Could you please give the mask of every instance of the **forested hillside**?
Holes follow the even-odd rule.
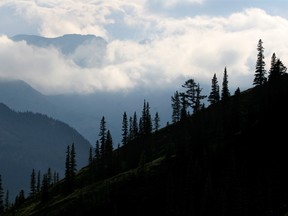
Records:
[[[236,215],[284,215],[288,212],[288,187],[286,147],[285,141],[287,128],[285,125],[288,119],[287,105],[284,101],[288,94],[288,77],[286,73],[242,92],[236,90],[235,94],[199,110],[195,113],[184,118],[153,133],[144,133],[113,151],[104,151],[96,148],[95,155],[91,152],[90,165],[75,173],[68,163],[71,156],[67,151],[65,177],[59,183],[49,186],[49,189],[29,197],[20,204],[6,211],[5,215],[121,215],[125,214],[142,215],[152,214],[167,215],[217,215],[221,216]],[[108,138],[105,145],[110,142]],[[107,130],[102,126],[103,131]]]
[[[65,165],[65,154],[67,145],[74,143],[78,153],[77,155],[78,169],[88,164],[88,156],[90,144],[87,140],[74,129],[62,122],[48,117],[48,116],[42,114],[29,112],[16,112],[0,102],[0,165],[0,174],[2,177],[2,185],[4,192],[9,191],[11,201],[21,190],[25,190],[25,196],[29,195],[30,185],[30,176],[34,168],[36,173],[41,170],[41,175],[47,172],[50,167],[52,173],[57,172],[61,179],[64,175]]]

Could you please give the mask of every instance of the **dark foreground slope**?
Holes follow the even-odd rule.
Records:
[[[2,184],[4,192],[9,191],[11,200],[14,201],[15,196],[23,189],[26,196],[29,195],[30,185],[30,176],[34,168],[36,172],[41,171],[41,176],[50,168],[52,172],[58,172],[61,178],[64,175],[66,147],[74,143],[75,145],[78,168],[87,165],[89,149],[91,145],[86,139],[74,129],[65,123],[48,117],[46,115],[29,112],[16,112],[0,102],[0,173],[2,177]]]
[[[232,97],[227,101],[211,106],[185,120],[169,126],[154,134],[133,141],[126,146],[115,150],[114,163],[117,167],[116,171],[107,178],[90,181],[91,174],[95,171],[88,167],[81,170],[76,177],[75,190],[68,195],[62,194],[60,188],[63,181],[51,188],[49,201],[43,202],[36,198],[29,198],[19,208],[8,211],[6,215],[32,215],[152,215],[157,215],[234,216],[266,215],[283,216],[288,212],[288,179],[287,175],[288,165],[286,133],[287,133],[288,107],[285,101],[288,96],[288,76],[284,75],[278,80],[248,90]]]

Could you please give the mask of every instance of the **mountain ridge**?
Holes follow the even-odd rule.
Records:
[[[11,109],[3,103],[0,103],[0,146],[1,150],[0,155],[0,173],[2,176],[3,188],[8,189],[12,198],[22,189],[27,193],[29,193],[29,176],[33,168],[44,173],[50,168],[59,173],[60,177],[64,175],[65,156],[66,146],[75,143],[77,154],[77,161],[79,168],[87,164],[89,150],[91,146],[88,140],[87,140],[73,128],[68,125],[68,124],[39,113],[25,112],[17,112]]]

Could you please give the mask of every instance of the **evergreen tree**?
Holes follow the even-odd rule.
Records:
[[[94,156],[96,161],[99,161],[101,158],[100,147],[99,140],[96,141],[95,150],[95,156]]]
[[[107,133],[105,148],[106,152],[105,150],[105,155],[112,155],[113,149],[113,141],[112,136],[110,130],[108,130]]]
[[[235,90],[234,95],[236,96],[240,96],[240,94],[241,92],[239,87]]]
[[[47,174],[44,174],[43,176],[41,190],[41,200],[42,202],[46,202],[48,200],[49,196],[49,190],[48,192],[49,187]]]
[[[4,193],[2,183],[2,177],[0,174],[0,214],[3,213],[4,209],[4,199],[3,201],[4,197]]]
[[[132,139],[136,138],[137,137],[139,132],[138,131],[138,125],[137,114],[135,111],[133,115],[133,119],[132,134]]]
[[[198,83],[196,88],[195,101],[193,108],[193,112],[196,113],[198,113],[202,108],[201,100],[202,100],[206,97],[208,96],[204,95],[201,95],[202,88],[200,88],[200,84]]]
[[[142,117],[140,117],[139,122],[139,134],[142,135],[144,134],[144,130]]]
[[[129,118],[129,128],[128,137],[128,141],[132,140],[133,138],[133,118],[131,115]]]
[[[177,90],[174,94],[174,96],[171,96],[172,106],[172,123],[176,123],[176,122],[180,121],[181,115],[181,108],[180,99],[180,95]]]
[[[41,173],[39,169],[37,176],[37,186],[36,187],[37,193],[39,193],[41,189]]]
[[[215,103],[219,102],[220,98],[220,93],[219,86],[216,74],[215,72],[212,79],[211,90],[210,95],[208,97],[208,103],[209,101],[211,105],[215,104]]]
[[[261,39],[260,38],[258,42],[257,49],[258,53],[257,56],[256,68],[254,76],[253,85],[261,85],[267,82],[266,74],[265,65],[264,56],[264,52],[263,43]]]
[[[5,210],[8,210],[10,207],[10,197],[9,190],[6,191],[5,200],[5,206],[4,204]]]
[[[160,118],[158,112],[155,113],[154,122],[154,130],[157,131],[159,130],[160,124],[159,126]]]
[[[57,175],[58,177],[58,173],[55,171],[54,170],[53,177],[53,184],[56,184],[58,182]]]
[[[228,78],[227,69],[225,66],[224,70],[223,79],[222,85],[221,98],[223,101],[227,100],[230,96],[230,92],[228,86]]]
[[[36,174],[34,169],[33,169],[31,174],[30,187],[30,196],[34,196],[36,193]]]
[[[92,165],[93,159],[93,155],[92,148],[90,145],[89,152],[88,165]]]
[[[47,179],[48,185],[49,187],[52,183],[52,172],[50,167],[49,166],[47,173]]]
[[[65,193],[69,193],[71,190],[71,168],[70,151],[70,147],[68,144],[66,152],[65,170],[65,179],[64,177],[65,185]],[[42,182],[47,181],[47,175],[44,175],[46,179],[44,180],[43,178]]]
[[[143,108],[142,113],[140,129],[143,135],[148,134],[150,134],[152,131],[152,121],[150,112],[150,108],[149,103],[144,100]]]
[[[73,183],[74,179],[77,169],[76,158],[75,146],[74,143],[72,143],[70,155],[70,163],[71,179]]]
[[[280,77],[284,74],[285,74],[287,70],[286,66],[284,66],[284,65],[280,59],[276,59],[278,60],[274,60],[276,61],[274,62],[271,61],[271,70],[270,68],[268,79],[269,81],[274,80]]]
[[[17,207],[22,204],[25,200],[25,195],[24,190],[21,190],[17,196],[15,198],[14,206]]]
[[[126,112],[124,112],[122,122],[122,145],[125,146],[128,142],[128,121]]]
[[[185,98],[186,96],[187,105],[191,107],[193,111],[193,113],[195,113],[199,111],[201,107],[201,100],[208,96],[204,95],[201,95],[202,88],[201,90],[200,85],[200,84],[195,82],[194,79],[190,79],[186,81],[185,82],[182,86],[184,88],[186,88],[186,92],[184,94]],[[182,107],[183,109],[183,105],[182,103]]]
[[[106,137],[107,135],[106,132],[107,134],[106,128],[106,124],[105,117],[103,116],[100,123],[100,130],[99,134],[100,140],[100,152],[101,158],[104,154],[105,150]]]
[[[104,159],[104,164],[105,174],[110,174],[111,170],[112,172],[112,167],[113,151],[113,142],[112,137],[109,129],[107,132],[105,147],[105,155],[103,159]]]
[[[275,71],[275,67],[277,60],[276,55],[277,54],[273,53],[271,59],[271,64],[268,76],[268,80],[271,81],[271,77],[273,80],[273,76],[276,70]]]
[[[197,84],[195,83],[194,79],[190,79],[186,81],[185,82],[182,86],[184,88],[186,88],[186,90],[184,94],[184,95],[187,99],[188,104],[187,105],[191,107],[193,110],[194,103],[195,105],[195,100]]]
[[[181,121],[182,120],[186,119],[188,115],[187,110],[188,106],[188,102],[186,98],[186,95],[184,93],[180,93],[179,97],[180,96],[181,109],[180,114]]]

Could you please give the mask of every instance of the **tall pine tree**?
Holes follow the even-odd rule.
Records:
[[[208,97],[208,102],[212,105],[217,103],[218,101],[219,103],[220,97],[220,91],[218,82],[217,77],[215,72],[212,79],[211,90],[210,95]]]
[[[126,112],[124,112],[122,122],[122,145],[125,146],[128,142],[128,121]]]
[[[180,95],[177,90],[172,97],[171,95],[171,99],[172,105],[171,103],[172,109],[172,123],[176,123],[176,122],[180,121],[181,117],[181,110]]]
[[[281,60],[276,58],[276,54],[274,52],[271,58],[271,66],[269,71],[268,80],[269,81],[274,80],[280,77],[285,73],[286,73],[287,69],[284,65]]]
[[[253,85],[258,86],[258,85],[262,85],[267,82],[265,66],[266,65],[264,59],[265,59],[264,54],[264,50],[263,43],[261,39],[259,39],[257,47],[258,54],[257,55],[256,68],[254,76]]]
[[[103,116],[100,122],[100,129],[99,133],[100,141],[100,153],[101,157],[104,155],[105,151],[106,135],[107,137],[106,132],[107,134],[106,124],[105,117]]]
[[[36,193],[36,174],[34,169],[32,169],[30,184],[30,196],[34,196]]]
[[[230,93],[228,85],[228,78],[227,69],[225,66],[224,71],[223,78],[222,87],[221,96],[221,100],[223,101],[227,100],[230,96]]]

